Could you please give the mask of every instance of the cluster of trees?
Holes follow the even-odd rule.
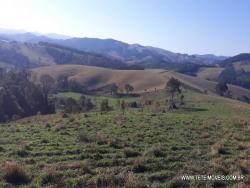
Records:
[[[87,88],[79,83],[75,80],[73,79],[69,79],[69,77],[65,75],[62,75],[55,79],[51,76],[46,74],[42,75],[41,75],[38,81],[41,85],[44,85],[46,90],[52,93],[59,92],[72,92],[83,93],[87,92]]]
[[[119,88],[116,84],[112,84],[111,89],[110,87],[111,93],[111,95],[116,96],[116,95],[120,95],[125,89],[126,95],[127,95],[131,94],[134,90],[134,87],[133,86],[129,84],[125,84],[124,87],[125,88]]]
[[[55,109],[54,108],[53,102],[49,99],[48,90],[46,90],[46,86],[42,84],[38,86],[34,84],[34,83],[30,81],[30,73],[27,71],[10,71],[8,72],[3,69],[0,69],[0,121],[2,122],[10,120],[37,114],[37,113],[46,114],[50,113],[54,113]]]
[[[201,68],[206,67],[210,67],[212,66],[202,65],[197,64],[186,62],[188,63],[176,64],[172,66],[174,66],[173,69],[178,72],[185,74],[192,75],[190,76],[195,76],[199,70]]]
[[[86,112],[92,110],[94,108],[94,104],[92,103],[91,99],[86,97],[87,96],[82,95],[79,100],[75,100],[75,99],[70,97],[68,98],[57,98],[55,104],[56,102],[56,108],[61,109],[63,109],[65,113],[73,113]]]
[[[228,83],[222,82],[218,82],[216,86],[216,93],[221,96],[227,97],[231,97],[229,98],[233,97],[231,96],[231,92],[228,87],[227,84]]]
[[[247,72],[242,69],[243,70],[234,70],[236,69],[232,66],[228,66],[230,67],[226,67],[224,71],[223,70],[219,77],[219,82],[225,82],[231,84],[238,85],[248,89],[250,89],[250,72]]]

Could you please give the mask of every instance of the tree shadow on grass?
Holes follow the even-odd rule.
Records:
[[[208,111],[208,109],[202,108],[188,107],[183,107],[182,109],[189,112],[201,112]]]

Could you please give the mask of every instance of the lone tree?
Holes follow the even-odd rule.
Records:
[[[120,106],[124,116],[125,113],[126,107],[126,104],[124,100],[122,100]]]
[[[134,90],[134,87],[133,86],[129,84],[125,84],[124,88],[127,94],[128,94]]]
[[[167,92],[171,93],[170,94],[169,107],[170,111],[172,109],[176,109],[177,107],[175,103],[174,99],[176,95],[176,94],[181,93],[181,88],[180,90],[181,82],[179,80],[172,77],[171,77],[169,81],[167,82],[166,87]]]
[[[219,82],[216,86],[216,93],[221,96],[231,97],[230,96],[230,92],[226,82]]]
[[[118,93],[118,89],[119,89],[117,85],[116,84],[112,84],[111,89],[111,95],[117,95]]]

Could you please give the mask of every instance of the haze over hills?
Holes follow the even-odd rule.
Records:
[[[129,64],[135,64],[140,65],[146,67],[155,68],[159,68],[166,67],[170,64],[175,63],[186,63],[203,64],[208,65],[215,64],[227,58],[223,56],[216,56],[211,54],[203,55],[191,55],[171,52],[163,49],[148,46],[144,46],[137,44],[130,44],[119,41],[112,39],[83,38],[72,38],[65,36],[61,35],[53,34],[44,35],[35,33],[27,32],[17,32],[13,31],[9,34],[7,29],[7,32],[0,32],[0,39],[11,41],[13,40],[21,42],[32,42],[30,43],[46,42],[53,43],[83,51],[97,53],[117,59],[125,62]]]

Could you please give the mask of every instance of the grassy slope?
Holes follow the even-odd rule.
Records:
[[[202,68],[198,71],[197,76],[197,77],[203,79],[207,80],[216,81],[221,72],[225,69],[223,68]]]
[[[250,151],[249,119],[250,106],[239,102],[212,96],[190,93],[185,93],[186,107],[175,112],[157,113],[164,105],[165,94],[161,92],[147,94],[142,98],[158,100],[159,104],[150,106],[143,112],[136,110],[128,110],[124,117],[118,110],[103,114],[98,113],[80,114],[71,115],[67,118],[62,118],[60,114],[44,116],[36,116],[0,126],[0,141],[1,145],[0,158],[0,165],[7,160],[17,160],[23,162],[32,177],[32,182],[28,185],[42,186],[56,183],[46,181],[46,174],[52,172],[60,177],[56,182],[69,187],[75,187],[84,182],[102,182],[114,180],[122,171],[133,171],[135,176],[141,179],[150,186],[157,186],[161,185],[165,187],[179,183],[183,185],[188,184],[192,187],[204,187],[205,183],[209,185],[218,185],[218,182],[188,182],[179,182],[179,176],[185,174],[242,174],[246,176],[249,172],[248,166]],[[211,148],[214,143],[219,143],[223,145],[219,154],[212,154]],[[89,141],[80,141],[79,136],[84,132]],[[236,183],[228,181],[222,184],[232,185]],[[0,187],[6,183],[1,179]]]

